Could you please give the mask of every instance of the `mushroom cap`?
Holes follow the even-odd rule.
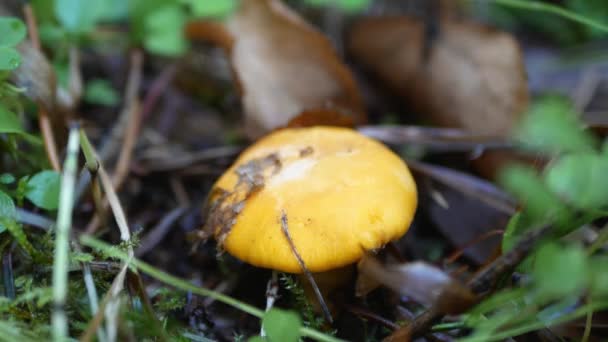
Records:
[[[357,262],[366,251],[376,249],[402,236],[407,230],[413,218],[417,203],[416,185],[404,161],[382,144],[351,129],[334,127],[315,127],[282,129],[265,136],[241,154],[234,164],[215,184],[210,198],[206,229],[211,230],[222,247],[234,256],[252,265],[292,273],[301,273],[302,269],[282,229],[282,217],[286,218],[286,225],[295,247],[310,272],[322,272]]]

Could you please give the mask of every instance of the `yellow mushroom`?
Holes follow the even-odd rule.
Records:
[[[346,128],[317,126],[304,128],[288,128],[271,133],[258,141],[246,150],[215,184],[209,199],[205,230],[216,237],[221,247],[237,258],[255,266],[291,273],[304,272],[293,250],[298,253],[307,269],[312,272],[324,272],[355,263],[368,251],[380,248],[387,243],[400,237],[407,231],[414,215],[417,203],[416,185],[405,163],[386,146],[351,129]]]

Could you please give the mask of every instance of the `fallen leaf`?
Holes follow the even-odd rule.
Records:
[[[229,18],[224,26],[226,32],[222,32],[216,25],[193,23],[187,27],[187,33],[191,38],[208,40],[225,48],[229,54],[232,67],[241,92],[245,116],[245,133],[251,138],[256,138],[276,128],[284,126],[293,118],[306,111],[334,111],[351,117],[355,124],[363,123],[365,119],[363,101],[350,70],[343,64],[329,40],[280,1],[276,0],[244,0],[237,11]]]
[[[528,104],[528,92],[526,75],[519,45],[511,35],[479,24],[445,19],[440,21],[440,31],[430,44],[430,50],[425,58],[425,29],[423,21],[403,16],[363,19],[354,25],[350,35],[349,48],[354,57],[373,72],[416,110],[436,125],[463,129],[478,135],[501,137],[508,137]],[[484,173],[493,174],[495,164],[505,157],[501,156],[498,160],[492,157],[492,163]]]
[[[475,296],[469,289],[437,267],[423,262],[416,262],[388,265],[384,265],[372,256],[366,255],[358,262],[358,269],[359,273],[356,285],[356,296],[363,296],[380,284],[385,286],[400,294],[412,297],[416,301],[424,305],[435,305],[439,307],[441,312],[452,314],[460,313],[469,308],[475,301]]]
[[[331,109],[320,109],[316,110],[304,111],[289,121],[286,126],[291,128],[304,127],[309,127],[315,125],[326,125],[343,127],[354,128],[354,123],[353,118]]]

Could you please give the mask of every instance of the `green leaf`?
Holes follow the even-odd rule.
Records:
[[[26,32],[26,26],[20,19],[12,17],[0,17],[0,47],[11,47],[15,46],[19,43],[25,38]]]
[[[502,246],[502,250],[503,254],[511,250],[517,241],[519,236],[518,231],[520,230],[520,226],[521,212],[518,212],[512,216],[509,221],[503,235]]]
[[[145,19],[144,24],[145,30],[144,45],[146,49],[153,53],[166,56],[178,56],[184,53],[188,47],[187,42],[183,34],[183,30],[186,20],[185,14],[179,6],[175,5],[170,5],[158,8],[149,13]]]
[[[565,156],[559,159],[551,166],[546,175],[545,179],[549,188],[567,202],[580,209],[600,209],[608,204],[608,194],[605,189],[608,189],[608,158],[597,154],[583,153],[585,154],[574,154]]]
[[[588,152],[593,151],[596,144],[595,139],[590,135],[584,131],[571,104],[566,100],[560,97],[546,97],[534,104],[524,117],[516,132],[516,137],[524,143],[534,148],[542,151],[551,153],[570,152]]]
[[[608,256],[599,256],[591,259],[590,262],[590,270],[591,280],[590,291],[591,295],[595,297],[608,298]]]
[[[273,308],[265,314],[262,323],[264,330],[266,333],[269,340],[275,342],[297,342],[300,337],[299,331],[302,325],[300,318],[296,313],[279,309]]]
[[[237,6],[237,0],[208,0],[204,1],[194,0],[182,0],[183,3],[190,5],[192,13],[195,17],[208,17],[221,18],[233,13]]]
[[[13,201],[10,196],[0,190],[0,217],[4,220],[13,220],[16,218],[17,214],[14,202]],[[4,232],[7,228],[0,220],[0,232]]]
[[[126,19],[129,14],[129,1],[121,0],[105,0],[105,5],[99,14],[99,21],[110,21],[114,22]]]
[[[7,108],[0,103],[0,133],[25,133],[17,116]]]
[[[94,256],[88,253],[73,252],[75,253],[71,253],[70,256],[73,262],[90,262],[94,260]]]
[[[535,223],[544,223],[554,220],[563,220],[565,216],[568,212],[567,208],[547,186],[532,168],[521,166],[511,166],[502,171],[499,176],[499,180],[507,190],[516,195],[525,207],[525,213],[530,216]]]
[[[84,98],[89,103],[107,106],[113,106],[117,105],[120,99],[117,92],[111,85],[107,80],[99,79],[95,79],[88,82],[87,81]]]
[[[13,70],[19,67],[21,63],[21,56],[18,51],[11,47],[0,47],[0,70]]]
[[[550,243],[545,245],[536,253],[536,257],[533,274],[540,295],[556,299],[568,296],[577,295],[586,285],[588,277],[588,271],[587,256],[583,249],[573,246],[564,246],[554,243]]]
[[[0,184],[10,184],[14,183],[16,179],[12,174],[8,173],[2,173],[4,174],[0,174]]]
[[[84,33],[92,31],[104,10],[104,0],[55,0],[55,15],[65,29],[73,33]]]
[[[593,19],[599,22],[608,22],[608,7],[605,0],[567,0],[566,3],[567,7],[580,14],[590,19]],[[584,25],[580,25],[582,30],[586,31],[587,35],[591,37],[605,37],[607,33],[592,27]]]
[[[268,342],[267,340],[260,336],[255,336],[250,338],[246,341],[251,342]]]
[[[48,210],[55,210],[58,206],[60,186],[60,174],[51,170],[46,170],[38,173],[28,180],[25,196],[28,199],[38,207]]]

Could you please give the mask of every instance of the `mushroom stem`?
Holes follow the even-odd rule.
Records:
[[[292,239],[289,232],[287,217],[286,213],[282,210],[281,217],[281,227],[283,232],[289,244],[291,249],[299,264],[304,274],[311,286],[313,290],[327,322],[331,324],[333,323],[333,318],[320,290],[315,281],[311,273],[306,266],[303,260],[298,252]]]

